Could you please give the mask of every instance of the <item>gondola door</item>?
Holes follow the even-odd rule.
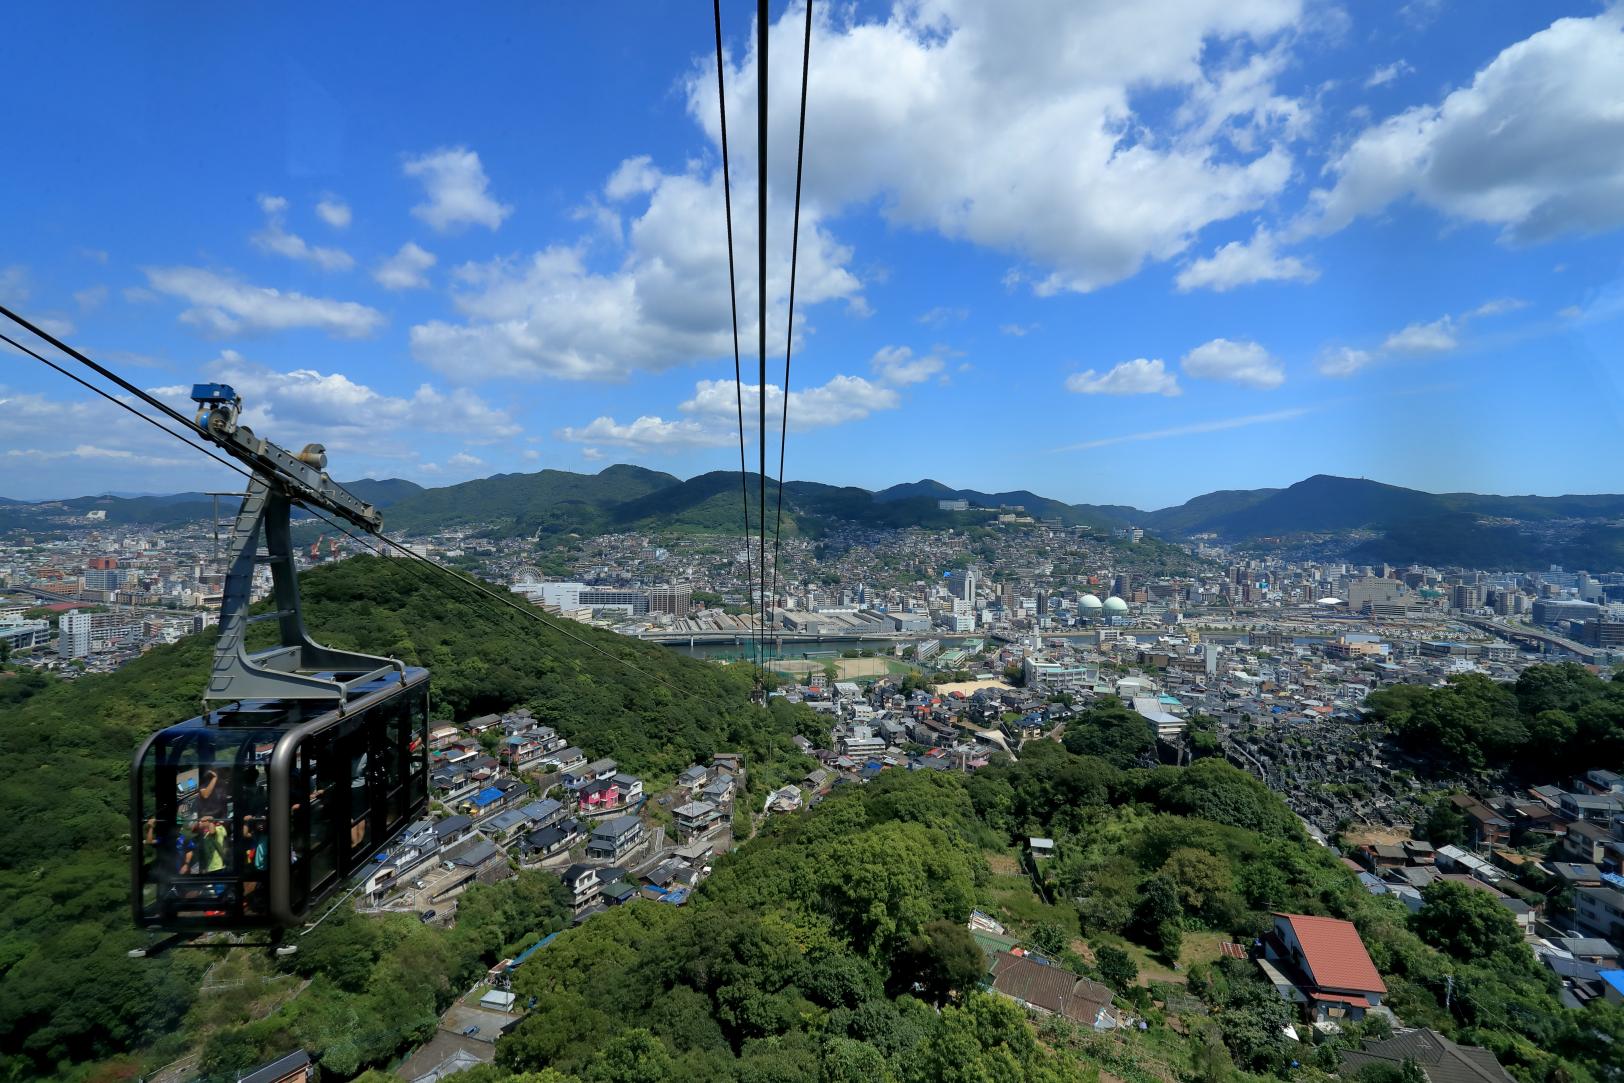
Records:
[[[381,734],[377,719],[362,717],[355,727],[341,737],[342,762],[347,783],[346,822],[348,826],[346,874],[360,868],[368,857],[376,842],[382,838],[381,781],[378,776],[382,758],[377,747]]]

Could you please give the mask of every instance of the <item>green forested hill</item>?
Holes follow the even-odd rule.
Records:
[[[127,770],[133,750],[146,733],[196,714],[211,642],[202,635],[152,652],[116,673],[64,683],[50,677],[0,675],[0,762],[6,765],[0,812],[0,1078],[29,1078],[50,1073],[57,1065],[106,1056],[148,1043],[176,1026],[186,1016],[204,960],[196,953],[174,953],[140,963],[125,958],[125,951],[148,940],[132,928],[128,907]],[[668,776],[714,750],[742,749],[770,782],[774,762],[788,772],[804,771],[789,739],[794,725],[784,713],[766,714],[748,704],[748,678],[658,648],[580,626],[570,629],[585,645],[503,609],[447,592],[406,561],[359,557],[311,572],[303,578],[306,617],[314,636],[335,646],[368,650],[432,668],[435,714],[459,718],[524,702],[594,756],[612,756],[633,772]],[[632,672],[614,658],[626,658],[642,672]]]

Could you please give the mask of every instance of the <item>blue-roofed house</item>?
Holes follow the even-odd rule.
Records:
[[[1624,1004],[1624,970],[1617,969],[1600,972],[1598,976],[1603,984],[1604,997],[1607,1002],[1615,1005]]]

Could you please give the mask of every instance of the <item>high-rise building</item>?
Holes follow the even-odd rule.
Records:
[[[76,658],[115,649],[132,644],[140,637],[140,621],[132,614],[121,612],[90,613],[78,610],[65,613],[60,619],[58,649],[59,655],[64,658]]]
[[[682,617],[688,615],[692,602],[692,588],[687,585],[670,585],[651,588],[648,592],[648,612]]]

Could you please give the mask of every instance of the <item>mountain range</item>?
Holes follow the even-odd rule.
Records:
[[[818,536],[842,525],[881,527],[961,527],[985,521],[984,514],[941,510],[938,501],[963,499],[973,508],[1021,507],[1032,517],[1103,530],[1132,524],[1169,539],[1208,533],[1228,542],[1266,545],[1314,541],[1328,552],[1339,550],[1336,535],[1346,536],[1340,554],[1355,560],[1522,569],[1556,563],[1598,572],[1624,568],[1624,495],[1503,496],[1462,493],[1435,494],[1357,478],[1316,475],[1285,488],[1215,491],[1171,507],[1148,511],[1121,505],[1070,504],[1025,490],[992,493],[954,488],[930,478],[876,490],[803,481],[785,482],[782,495],[784,533]],[[645,529],[743,532],[739,473],[719,470],[684,480],[670,474],[622,463],[592,474],[555,470],[494,476],[430,489],[402,479],[365,479],[344,484],[384,510],[387,527],[414,533],[443,527],[485,525],[504,535],[545,537]],[[41,512],[106,510],[109,523],[171,525],[209,517],[213,501],[201,492],[129,498],[102,496],[47,502],[0,501],[0,529],[26,524]],[[780,498],[777,483],[766,480],[768,522],[776,521]],[[745,476],[753,518],[758,509],[760,477]]]

